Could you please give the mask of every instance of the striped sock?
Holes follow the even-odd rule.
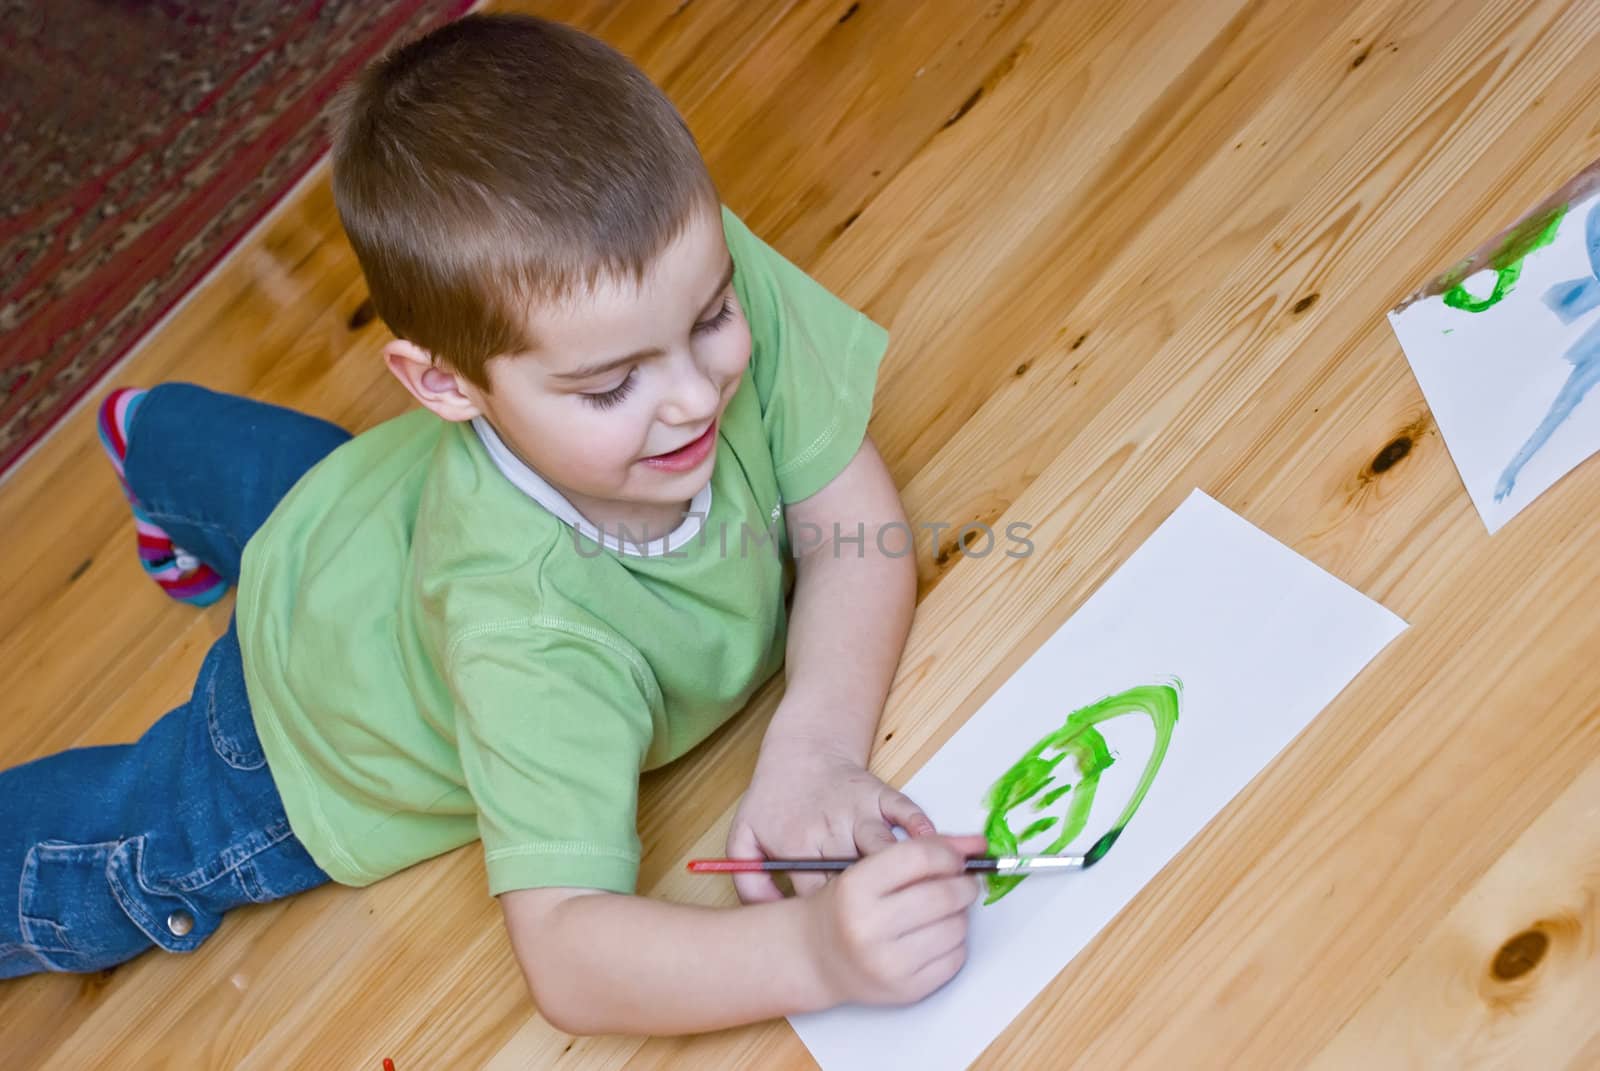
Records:
[[[212,569],[176,545],[162,528],[149,519],[128,485],[124,468],[130,427],[135,413],[148,392],[130,387],[113,391],[101,405],[98,422],[100,439],[121,484],[134,516],[139,560],[144,570],[172,599],[198,606],[206,606],[217,601],[227,589],[226,581]]]

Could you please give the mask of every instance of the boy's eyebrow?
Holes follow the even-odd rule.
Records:
[[[597,362],[569,372],[553,374],[551,378],[562,381],[573,381],[586,379],[598,375],[611,369],[634,361],[660,355],[662,351],[656,346],[620,357]],[[730,255],[727,266],[717,286],[710,297],[701,305],[702,312],[711,305],[733,280],[735,265]]]

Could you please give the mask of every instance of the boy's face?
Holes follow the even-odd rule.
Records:
[[[537,349],[490,362],[486,370],[491,389],[472,398],[510,448],[567,497],[584,516],[602,525],[653,507],[682,506],[708,482],[715,462],[718,420],[740,384],[751,354],[750,330],[732,286],[732,262],[715,206],[696,215],[679,238],[650,265],[639,286],[606,280],[560,304],[538,310],[530,322]]]

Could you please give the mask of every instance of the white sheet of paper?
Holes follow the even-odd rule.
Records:
[[[1423,297],[1388,316],[1469,494],[1491,534],[1600,447],[1600,390],[1591,389],[1600,379],[1600,307],[1585,308],[1600,289],[1600,191],[1569,205],[1553,243],[1526,256],[1519,279],[1499,302],[1479,313],[1447,306],[1442,296]],[[1486,270],[1464,280],[1468,293],[1481,298],[1493,293],[1495,272]],[[1559,314],[1544,300],[1554,287],[1575,299]],[[1590,282],[1586,292],[1574,293],[1573,283]]]
[[[981,832],[992,782],[1075,710],[1133,686],[1181,679],[1180,714],[1166,757],[1141,807],[1110,854],[1084,872],[1030,876],[1001,900],[973,910],[967,965],[949,984],[916,1005],[894,1008],[847,1005],[790,1021],[824,1071],[879,1071],[888,1066],[933,1071],[965,1068],[1065,965],[1406,626],[1397,616],[1285,547],[1196,490],[1125,564],[1010,677],[905,787],[942,830]],[[1135,714],[1099,725],[1117,760],[1104,775],[1086,829],[1067,849],[1082,852],[1114,823],[1145,765],[1153,735],[1149,719]]]

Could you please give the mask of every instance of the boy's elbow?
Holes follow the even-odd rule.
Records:
[[[548,977],[555,972],[539,969],[529,963],[521,963],[522,970],[529,994],[540,1016],[554,1028],[564,1033],[580,1036],[596,1033],[576,1010],[569,985],[564,987],[558,979]]]
[[[561,977],[564,972],[547,963],[535,972],[524,966],[523,971],[530,995],[540,1016],[559,1032],[575,1036],[612,1035],[631,1033],[627,1028],[606,1018],[604,1009],[569,979]]]
[[[569,963],[562,951],[561,935],[571,937],[570,929],[563,935],[562,905],[571,895],[561,895],[568,890],[538,889],[509,892],[500,897],[513,950],[529,995],[540,1015],[555,1028],[569,1034],[586,1035],[606,1032],[596,1018],[592,1002],[585,999],[581,964]]]

